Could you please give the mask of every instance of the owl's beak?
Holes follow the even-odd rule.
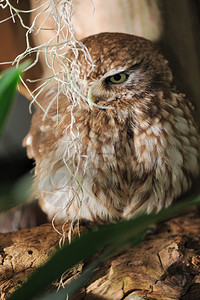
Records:
[[[95,104],[95,100],[96,100],[94,96],[92,87],[90,87],[88,91],[87,99],[88,101],[89,107],[92,108],[93,104],[94,102]]]
[[[101,99],[99,93],[96,92],[97,89],[98,91],[98,87],[97,87],[93,85],[94,86],[90,86],[88,90],[87,97],[87,101],[90,109],[92,110],[94,106],[99,108],[102,109],[113,109],[115,108],[107,105],[103,106],[105,105],[99,105],[99,99]]]

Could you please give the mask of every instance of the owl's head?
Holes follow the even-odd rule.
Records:
[[[150,41],[143,38],[132,35],[121,33],[100,33],[83,39],[82,42],[87,48],[91,56],[94,66],[91,73],[91,67],[88,63],[83,52],[79,52],[78,62],[81,70],[77,83],[81,91],[85,97],[89,97],[93,102],[100,103],[110,102],[114,100],[136,96],[139,97],[147,93],[151,93],[169,86],[172,80],[172,75],[166,61],[156,48]]]

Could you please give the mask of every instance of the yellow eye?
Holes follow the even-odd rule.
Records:
[[[128,77],[128,75],[124,73],[120,73],[116,74],[112,76],[107,78],[109,82],[113,83],[114,84],[119,84],[125,82]]]

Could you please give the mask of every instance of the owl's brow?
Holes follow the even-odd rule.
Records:
[[[129,73],[131,71],[137,70],[142,67],[144,71],[148,68],[149,65],[148,62],[143,59],[138,62],[133,64],[129,67],[125,68],[114,69],[111,71],[105,74],[104,77],[105,78],[116,75],[116,74],[123,73]]]
[[[113,76],[120,73],[129,73],[131,71],[139,69],[142,65],[144,71],[145,70],[148,68],[148,63],[143,60],[145,59],[142,59],[142,60],[138,62],[133,64],[129,67],[125,68],[118,68],[120,69],[115,68],[110,71],[103,76],[104,79],[109,78],[107,77]]]
[[[113,69],[105,74],[103,77],[105,78],[116,75],[117,74],[125,72],[127,69],[128,68],[118,68],[120,69],[114,68],[116,69]]]
[[[132,71],[137,70],[142,67],[143,71],[145,71],[149,66],[149,64],[147,60],[143,59],[142,58],[139,62],[135,63],[128,68],[127,69],[126,71]]]
[[[142,60],[140,61],[136,63],[135,63],[127,69],[127,71],[130,70],[131,71],[139,69],[143,64],[144,62],[144,60]]]

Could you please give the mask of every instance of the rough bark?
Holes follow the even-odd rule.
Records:
[[[47,260],[58,247],[59,249],[59,243],[61,236],[53,229],[52,224],[48,223],[43,225],[28,229],[19,230],[14,232],[6,233],[0,233],[0,282],[1,300],[5,299],[27,280],[27,279],[33,271],[47,261]],[[86,229],[84,226],[80,226],[80,228],[75,227],[72,237],[79,234],[79,229],[81,232]],[[72,223],[68,223],[64,229],[67,235],[70,227]],[[55,228],[61,233],[63,229],[59,226]]]
[[[136,247],[127,249],[114,257],[106,261],[96,272],[88,284],[73,299],[137,299],[132,296],[142,297],[140,299],[199,299],[200,287],[200,220],[199,211],[195,209],[183,215],[179,216],[157,225],[154,233],[148,234],[143,242]],[[49,223],[38,227],[0,235],[0,257],[1,261],[0,276],[1,299],[5,299],[10,294],[38,267],[45,262],[52,253],[57,248],[60,237],[55,231]],[[66,280],[69,281],[69,274]],[[83,226],[81,230],[86,229]]]

